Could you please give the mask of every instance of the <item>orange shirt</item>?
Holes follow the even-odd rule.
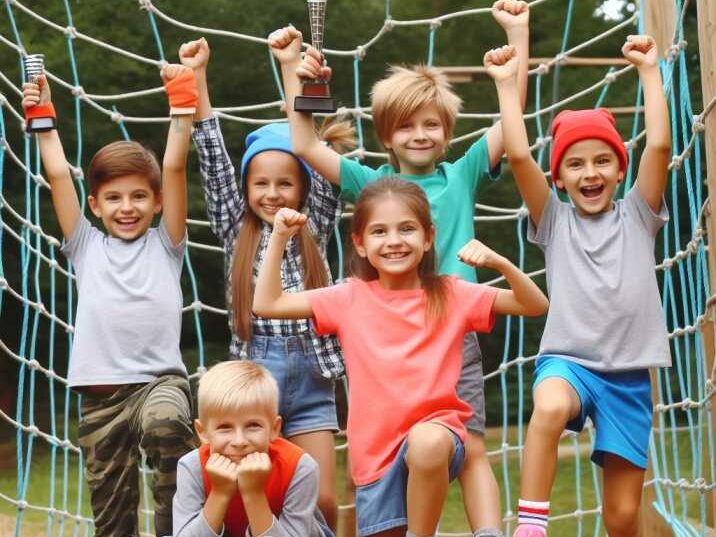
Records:
[[[282,511],[286,493],[290,485],[299,461],[304,452],[298,447],[282,438],[278,438],[270,443],[268,453],[272,464],[271,473],[264,487],[265,494],[272,512],[276,518],[280,517]],[[244,536],[248,527],[248,519],[240,493],[236,492],[225,515],[224,524],[227,536]],[[209,445],[202,443],[199,450],[203,481],[207,498],[212,488],[206,469],[206,464],[210,455]]]
[[[466,432],[463,422],[471,416],[470,406],[457,397],[456,386],[461,371],[463,336],[469,331],[489,332],[494,324],[493,306],[497,289],[450,277],[447,313],[444,319],[436,324],[427,323],[425,316],[425,294],[423,290],[386,290],[376,280],[368,282],[352,278],[341,284],[308,292],[318,335],[337,334],[343,347],[349,383],[349,411],[347,432],[351,453],[352,476],[356,485],[364,485],[378,480],[392,463],[399,448],[412,426],[418,423],[432,421],[442,424],[454,432],[464,441]]]

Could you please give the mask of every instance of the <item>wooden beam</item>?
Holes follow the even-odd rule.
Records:
[[[474,82],[481,76],[486,76],[486,72],[484,66],[448,66],[440,67],[435,68],[446,75],[451,83],[457,84]],[[561,62],[561,66],[590,67],[622,67],[629,64],[626,59],[619,57],[612,58],[602,57],[565,57]],[[536,67],[542,64],[547,64],[555,58],[544,57],[533,57],[529,59],[529,67]]]
[[[716,96],[716,3],[712,0],[697,0],[699,49],[703,102],[705,108]],[[708,239],[709,246],[716,235],[716,109],[706,116],[705,123],[704,143],[707,168],[707,183],[710,200],[709,212],[707,217]],[[710,289],[712,293],[716,292],[716,247],[709,247],[708,252]],[[716,527],[716,492],[712,490],[707,497],[708,513],[707,518],[709,526]],[[706,356],[706,370],[708,375],[713,371],[714,361],[714,348],[712,344],[705,348]],[[704,328],[713,334],[716,312],[712,306],[709,322]],[[704,476],[710,476],[709,463],[714,461],[704,460]],[[713,424],[716,428],[716,412],[712,412]],[[713,342],[711,338],[705,338],[706,343]]]
[[[676,25],[676,6],[674,0],[647,0],[645,6],[644,18],[645,32],[655,38],[659,52],[662,57],[666,56],[674,38]]]

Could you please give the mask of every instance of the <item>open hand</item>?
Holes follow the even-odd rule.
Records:
[[[483,62],[489,76],[495,80],[496,82],[513,78],[516,80],[519,62],[516,49],[513,45],[506,45],[501,47],[489,50],[484,56]]]
[[[202,37],[200,39],[183,43],[179,49],[179,59],[182,65],[195,70],[205,69],[207,68],[210,56],[210,49],[207,40]]]
[[[502,28],[507,31],[514,28],[519,27],[527,28],[529,23],[529,7],[528,2],[516,0],[497,0],[492,7],[492,14],[495,19]]]
[[[645,66],[656,66],[658,61],[658,49],[654,38],[648,35],[629,35],[625,43],[622,48],[622,53],[625,58],[637,68]]]
[[[36,83],[30,82],[23,84],[23,96],[22,105],[24,109],[26,109],[36,105],[43,105],[51,102],[51,94],[49,85],[44,74],[38,77]]]
[[[481,242],[475,239],[473,239],[464,246],[458,253],[458,259],[468,265],[478,268],[484,267],[496,269],[503,257],[498,254]]]
[[[304,214],[292,209],[283,206],[276,214],[273,224],[273,233],[287,237],[295,235],[307,222],[307,216]]]
[[[242,495],[259,492],[263,490],[265,484],[271,472],[272,466],[271,461],[268,454],[263,452],[255,452],[247,455],[238,463],[238,474],[237,478],[238,488]]]
[[[301,32],[291,25],[289,25],[272,32],[268,37],[268,43],[272,53],[277,60],[282,64],[290,63],[299,61],[301,53],[302,42],[302,36]]]
[[[238,478],[238,465],[234,463],[228,458],[218,453],[212,453],[207,462],[205,468],[214,492],[228,498],[233,497],[238,490],[237,480]]]
[[[331,68],[324,65],[323,56],[318,50],[311,46],[309,46],[300,64],[297,68],[296,72],[299,77],[307,79],[319,79],[327,81],[330,81],[332,73]]]

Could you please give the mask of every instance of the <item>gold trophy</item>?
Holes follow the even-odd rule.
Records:
[[[330,89],[327,81],[322,79],[316,79],[303,81],[302,95],[295,97],[294,110],[302,112],[318,113],[334,112],[338,109],[334,98],[330,96]],[[325,13],[327,0],[307,0],[311,31],[311,42],[312,46],[322,53],[323,45]]]

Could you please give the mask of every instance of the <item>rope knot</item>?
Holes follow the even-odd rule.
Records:
[[[120,113],[115,111],[110,114],[110,117],[113,122],[118,123],[122,122],[124,116]]]
[[[64,35],[71,39],[73,39],[77,38],[77,31],[75,27],[73,26],[66,26],[63,31]]]
[[[358,45],[355,50],[354,57],[360,61],[361,61],[365,58],[366,52],[365,47],[362,45]]]
[[[438,20],[439,19],[435,19],[430,22],[430,26],[431,30],[434,30],[438,28],[442,25],[442,21]]]
[[[617,77],[615,73],[612,72],[605,75],[604,79],[607,84],[611,84],[615,82],[617,79]]]
[[[548,74],[550,69],[548,65],[545,63],[541,63],[535,70],[536,74],[540,75],[544,75]]]
[[[704,131],[705,129],[705,124],[702,115],[695,115],[693,118],[692,131],[695,133],[699,133]]]
[[[683,160],[683,156],[679,155],[675,155],[672,159],[671,164],[670,162],[669,168],[672,169],[680,170],[682,166]]]

